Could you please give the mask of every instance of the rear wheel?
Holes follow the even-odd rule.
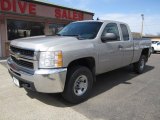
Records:
[[[91,72],[87,67],[81,66],[75,66],[77,67],[72,67],[68,72],[67,76],[67,80],[64,91],[62,94],[62,95],[65,99],[71,103],[79,103],[85,100],[89,97],[92,87],[93,83],[93,76]]]
[[[134,69],[136,73],[140,74],[144,72],[145,67],[147,59],[145,55],[141,55],[141,56],[138,62],[134,63]]]

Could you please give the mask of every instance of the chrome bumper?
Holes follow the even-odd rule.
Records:
[[[45,93],[56,93],[63,92],[65,84],[66,78],[67,68],[53,69],[41,69],[35,70],[35,71],[24,68],[14,63],[10,57],[7,61],[8,67],[9,72],[13,78],[13,76],[15,77],[21,81],[25,83],[33,83],[32,85],[35,89],[35,91]],[[23,87],[25,87],[24,85]]]

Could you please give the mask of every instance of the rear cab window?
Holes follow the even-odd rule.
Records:
[[[122,33],[122,37],[124,41],[126,41],[130,40],[129,32],[127,26],[124,24],[120,24],[120,26]]]

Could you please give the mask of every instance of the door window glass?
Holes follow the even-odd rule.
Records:
[[[117,40],[120,40],[120,37],[118,27],[116,23],[111,23],[107,24],[102,34],[103,37],[106,33],[113,33],[117,36]]]

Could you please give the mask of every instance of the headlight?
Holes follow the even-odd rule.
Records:
[[[56,52],[40,52],[39,67],[40,68],[55,68],[62,67],[63,66],[63,62],[62,58],[63,60],[62,51],[58,51]]]

